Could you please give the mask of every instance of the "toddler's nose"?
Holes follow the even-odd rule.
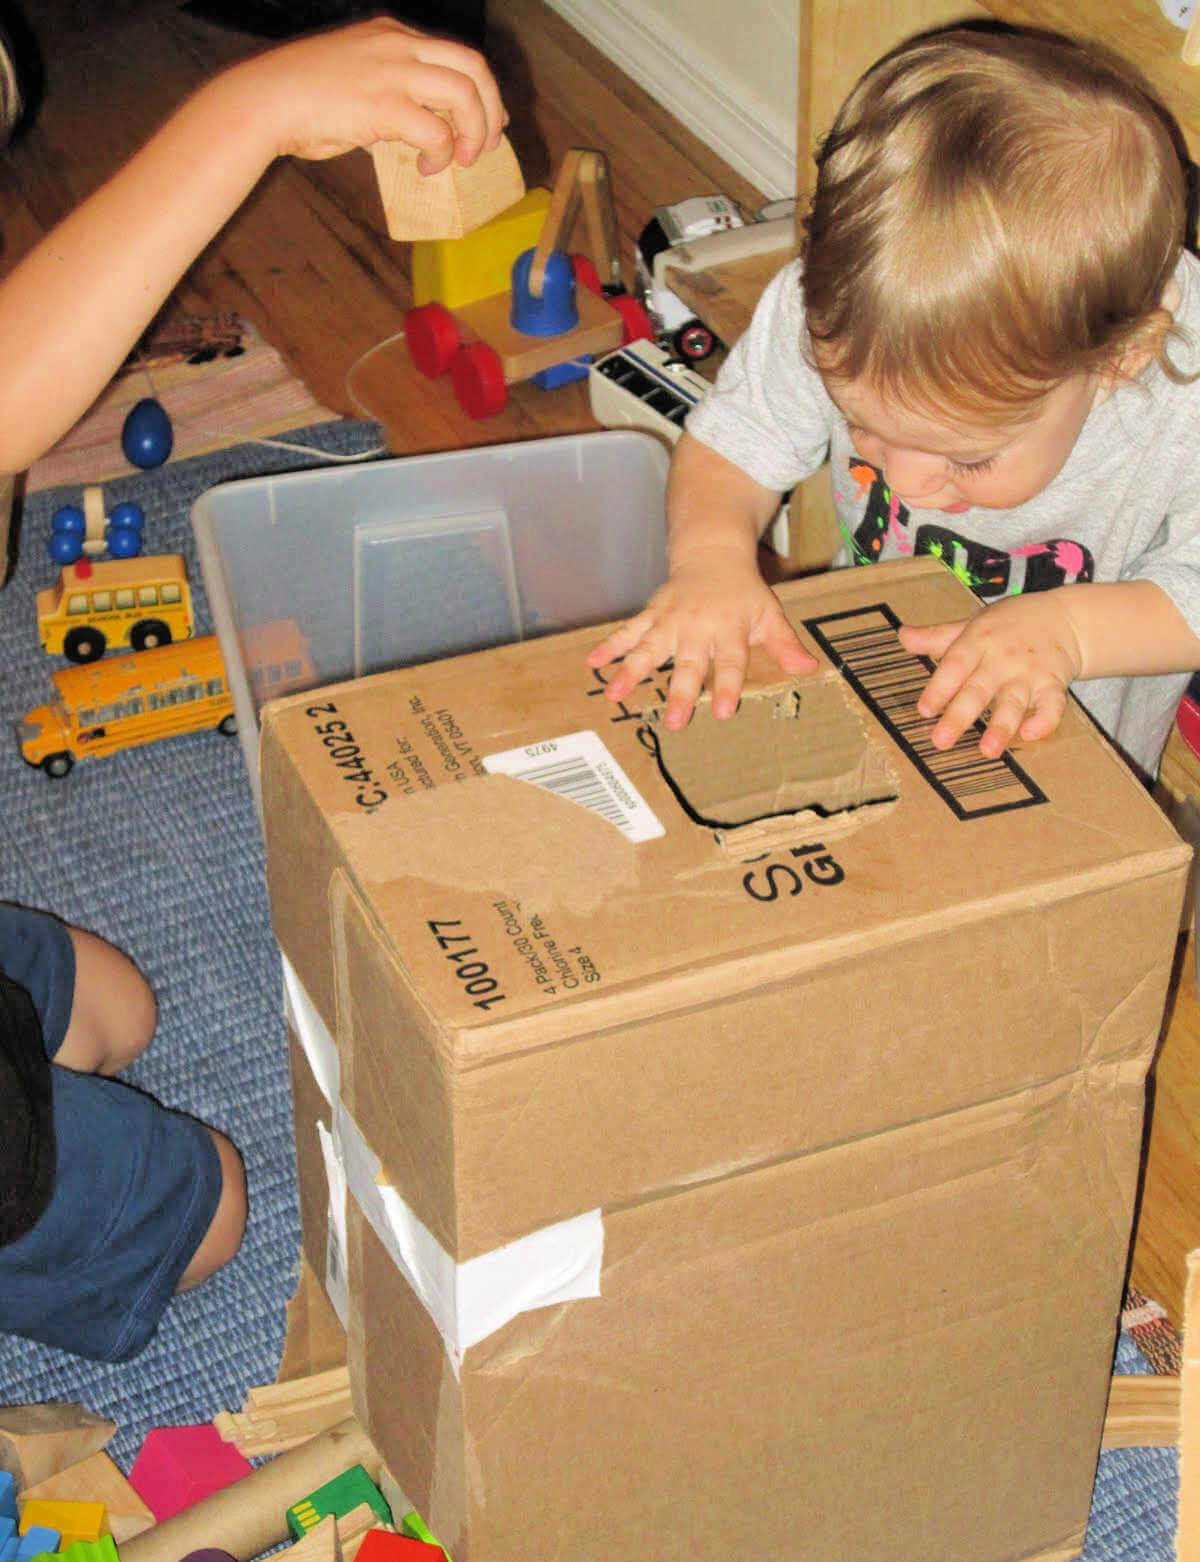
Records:
[[[935,493],[944,485],[946,474],[945,462],[941,458],[920,452],[891,448],[885,454],[883,464],[884,477],[890,488],[901,498],[907,501],[916,501]]]

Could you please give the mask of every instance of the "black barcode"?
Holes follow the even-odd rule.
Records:
[[[805,620],[806,627],[863,700],[906,752],[919,770],[960,818],[971,819],[1046,802],[1045,795],[1008,752],[997,759],[984,758],[977,747],[984,723],[978,721],[948,750],[936,750],[928,739],[936,722],[917,713],[917,700],[934,667],[932,661],[905,651],[896,633],[901,621],[885,603]]]
[[[600,814],[629,835],[634,831],[633,822],[605,778],[581,756],[569,755],[558,759],[510,772],[516,778],[545,788]]]

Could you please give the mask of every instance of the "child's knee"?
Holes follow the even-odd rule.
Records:
[[[74,1001],[66,1035],[54,1061],[81,1072],[116,1074],[146,1050],[157,1024],[157,1003],[150,986],[134,962],[120,950],[94,934],[72,927],[70,933],[75,952],[75,978]]]
[[[178,1291],[188,1290],[203,1282],[232,1259],[240,1248],[247,1220],[247,1196],[244,1166],[238,1150],[222,1133],[210,1128],[220,1161],[222,1173],[222,1191],[212,1220],[177,1287]]]

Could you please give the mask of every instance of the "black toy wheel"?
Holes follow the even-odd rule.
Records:
[[[41,767],[47,775],[53,778],[61,778],[66,776],[73,767],[74,759],[69,753],[64,751],[51,754],[42,760]]]
[[[236,714],[230,713],[222,718],[218,725],[218,731],[227,736],[235,736],[238,730],[238,726]]]
[[[103,656],[106,648],[106,638],[100,630],[89,627],[77,627],[69,630],[64,639],[63,653],[69,661],[82,664],[93,662]]]
[[[170,643],[172,639],[170,628],[163,621],[148,619],[134,625],[130,633],[130,644],[133,650],[140,651],[156,648]]]

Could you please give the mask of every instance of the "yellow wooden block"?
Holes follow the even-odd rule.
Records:
[[[42,1526],[59,1532],[61,1536],[60,1550],[77,1541],[96,1542],[99,1538],[104,1527],[105,1508],[103,1503],[29,1498],[22,1503],[19,1528],[22,1535],[32,1526]]]
[[[437,300],[452,310],[510,289],[512,265],[518,255],[537,244],[551,200],[550,190],[536,186],[501,214],[461,238],[414,242],[411,257],[413,297],[416,306]]]

